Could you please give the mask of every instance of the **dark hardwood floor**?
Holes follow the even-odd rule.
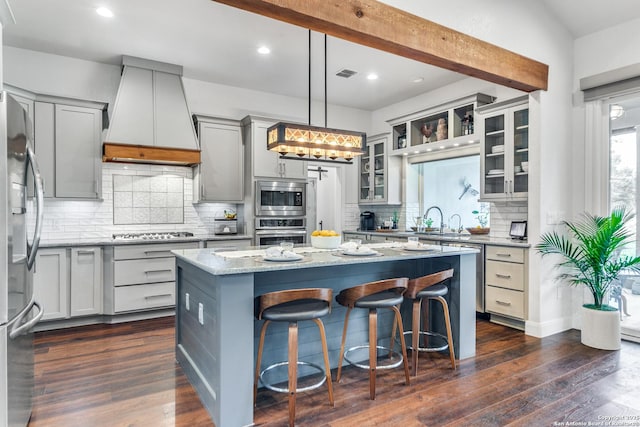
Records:
[[[401,368],[383,372],[378,377],[376,402],[368,400],[368,377],[365,371],[350,368],[344,369],[341,383],[334,384],[335,408],[329,407],[325,386],[298,396],[296,424],[302,426],[506,426],[559,426],[577,422],[608,425],[640,426],[640,344],[624,342],[619,352],[600,351],[580,345],[580,332],[574,330],[542,339],[529,337],[520,332],[481,320],[477,321],[477,357],[460,362],[457,371],[451,370],[447,355],[424,355],[420,360],[418,377],[412,378],[411,386],[405,386]],[[36,337],[36,388],[31,427],[51,426],[78,427],[107,426],[209,426],[213,425],[174,357],[174,319],[170,317],[116,325],[100,325],[38,333]],[[254,423],[260,426],[287,426],[287,398],[284,394],[260,390]],[[606,416],[614,422],[605,424]]]

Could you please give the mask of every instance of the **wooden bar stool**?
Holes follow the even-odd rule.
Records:
[[[413,376],[417,376],[418,352],[437,352],[449,349],[452,369],[456,370],[455,357],[448,304],[444,297],[448,292],[448,288],[443,282],[453,277],[453,269],[446,270],[410,280],[404,297],[413,300],[412,309],[412,329],[403,333],[411,335],[411,368]],[[439,301],[443,308],[447,336],[430,331],[428,324],[428,304],[430,300]],[[429,343],[429,338],[440,342],[436,344]],[[423,346],[419,345],[419,337],[423,337]],[[395,335],[396,322],[394,322],[393,331]],[[420,327],[422,311],[422,328]]]
[[[356,367],[369,370],[370,394],[370,399],[375,401],[376,370],[394,368],[404,363],[406,386],[410,383],[409,373],[406,350],[404,342],[404,336],[400,332],[400,338],[402,350],[402,355],[396,363],[378,366],[377,359],[378,349],[389,350],[389,357],[393,357],[392,344],[388,348],[377,345],[377,309],[386,308],[393,310],[395,322],[402,326],[402,321],[398,307],[403,302],[403,294],[407,288],[408,278],[397,278],[367,283],[342,290],[336,298],[337,302],[347,307],[343,331],[337,377],[336,381],[340,382],[343,358]],[[369,344],[357,346],[345,351],[345,343],[348,326],[349,314],[353,308],[364,308],[369,310],[368,322],[369,334]],[[369,348],[369,365],[351,362],[347,354],[355,349]],[[392,334],[391,343],[396,338]]]
[[[332,297],[332,289],[324,288],[306,288],[273,292],[257,297],[256,306],[256,318],[265,320],[261,330],[254,382],[254,405],[256,405],[258,380],[262,382],[265,387],[276,392],[285,392],[289,394],[289,425],[294,427],[296,392],[312,390],[327,382],[330,405],[334,406],[334,401],[330,367],[324,326],[320,318],[330,313]],[[264,343],[267,327],[272,321],[279,322],[288,322],[288,361],[273,364],[260,371]],[[325,368],[309,362],[298,361],[298,321],[313,320],[319,329],[324,359]],[[305,365],[324,373],[324,377],[316,383],[302,388],[298,388],[298,365]],[[288,388],[280,388],[264,380],[264,374],[271,370],[288,364]]]

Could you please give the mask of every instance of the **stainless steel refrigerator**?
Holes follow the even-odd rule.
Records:
[[[25,110],[7,92],[2,92],[0,102],[0,427],[26,426],[31,414],[34,378],[33,326],[42,318],[42,308],[34,298],[32,278],[42,225],[43,191],[42,182],[34,155],[30,122]],[[27,178],[31,174],[34,178],[34,199],[27,201]]]

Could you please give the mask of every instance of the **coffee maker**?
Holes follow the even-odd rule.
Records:
[[[376,228],[375,217],[375,213],[370,211],[365,211],[360,214],[360,229],[361,231],[368,230],[375,230]]]

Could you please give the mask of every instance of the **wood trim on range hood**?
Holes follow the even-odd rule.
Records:
[[[199,150],[181,149],[176,148],[156,147],[137,145],[119,144],[115,143],[105,142],[103,145],[103,162],[139,163],[152,164],[163,164],[181,166],[193,166],[198,165],[201,161],[201,155]]]

